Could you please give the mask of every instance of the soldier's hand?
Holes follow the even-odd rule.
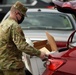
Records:
[[[41,52],[40,58],[43,60],[46,59],[47,56],[45,52]]]

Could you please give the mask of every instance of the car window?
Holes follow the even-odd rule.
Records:
[[[21,25],[22,28],[25,29],[63,29],[68,30],[73,29],[72,23],[71,22],[68,16],[64,14],[58,13],[42,12],[28,12],[27,14],[28,18],[27,16]]]

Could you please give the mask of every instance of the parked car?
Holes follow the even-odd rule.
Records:
[[[73,38],[76,37],[76,30],[72,32],[67,41],[67,45],[66,48],[63,48],[57,51],[55,51],[49,54],[51,55],[48,56],[48,60],[45,64],[46,69],[42,75],[76,75],[76,69],[75,65],[76,61],[76,39]],[[66,2],[60,2],[58,1],[53,3],[57,4],[56,5],[58,10],[62,12],[72,13],[72,14],[76,15],[76,11],[75,13],[76,9],[76,7],[75,9],[76,5],[75,7],[76,3],[75,5],[76,1],[72,2],[74,1]],[[70,10],[72,11],[69,11]]]
[[[46,31],[50,33],[54,38],[56,41],[58,47],[65,47],[66,46],[66,42],[69,36],[72,32],[73,31],[76,29],[76,24],[75,26],[76,22],[74,16],[74,15],[63,13],[59,12],[55,9],[49,10],[51,9],[41,9],[43,8],[39,9],[41,8],[37,9],[38,8],[34,9],[30,8],[32,9],[28,9],[27,14],[28,17],[25,17],[25,18],[22,24],[21,25],[22,28],[24,32],[26,38],[31,38],[29,39],[35,42],[36,41],[47,40],[46,34],[45,33]],[[4,18],[3,20],[6,19],[9,14],[8,12],[7,14]]]
[[[76,30],[72,32],[72,33],[69,37],[67,41],[67,49],[63,49],[63,48],[57,51],[51,52],[48,56],[48,58],[44,65],[45,65],[46,68],[42,75],[76,75],[76,64],[75,66],[76,60],[76,40],[74,43],[73,40],[76,35]]]
[[[31,8],[47,8],[49,5],[49,3],[47,3],[41,0],[1,0],[0,3],[0,22],[6,14],[10,9],[13,4],[17,1],[21,1],[26,7]]]

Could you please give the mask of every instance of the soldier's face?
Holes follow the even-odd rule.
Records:
[[[22,19],[18,20],[18,24],[21,24],[22,23],[24,19],[24,15],[20,13],[19,14],[21,18]]]

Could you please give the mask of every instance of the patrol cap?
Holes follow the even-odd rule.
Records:
[[[26,14],[27,8],[20,2],[18,1],[12,6],[17,9],[25,16]]]

